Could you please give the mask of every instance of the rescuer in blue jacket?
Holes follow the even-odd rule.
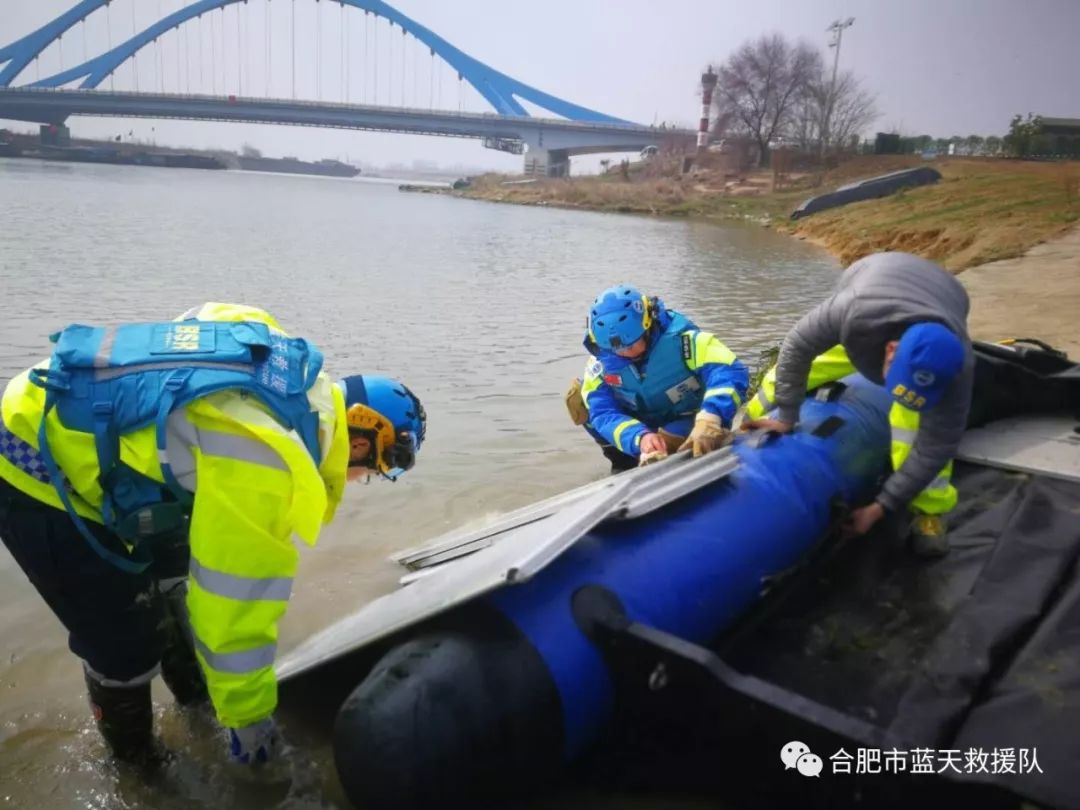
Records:
[[[728,443],[732,419],[745,398],[749,382],[748,370],[715,335],[701,330],[681,313],[667,309],[659,298],[646,296],[634,287],[623,285],[604,290],[594,301],[589,314],[584,344],[590,355],[582,381],[575,381],[567,395],[567,407],[575,423],[583,426],[600,445],[616,472],[649,462],[685,448],[692,448],[695,458]]]

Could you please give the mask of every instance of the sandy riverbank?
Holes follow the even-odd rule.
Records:
[[[958,275],[971,297],[970,331],[973,338],[990,342],[1019,337],[1037,338],[1069,354],[1073,359],[1080,360],[1080,227],[1036,246],[1020,256],[969,267]],[[828,241],[821,239],[799,237],[828,250]]]
[[[1080,227],[1035,247],[1022,256],[980,265],[967,270],[959,276],[969,293],[972,303],[969,325],[973,338],[985,340],[997,340],[1013,337],[1035,337],[1065,351],[1074,359],[1080,360]]]

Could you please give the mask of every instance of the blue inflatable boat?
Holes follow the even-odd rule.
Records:
[[[629,617],[696,643],[707,643],[757,603],[777,578],[796,567],[826,534],[842,505],[865,502],[888,464],[887,393],[854,376],[833,401],[807,401],[798,433],[785,436],[741,436],[734,447],[695,461],[684,455],[606,480],[516,514],[492,532],[453,536],[405,559],[428,561],[404,588],[372,603],[294,651],[278,668],[283,680],[381,643],[387,651],[342,706],[336,722],[335,757],[346,792],[358,806],[417,806],[478,796],[513,778],[519,785],[572,761],[597,740],[611,717],[614,703],[613,682],[600,651],[588,634],[590,602],[618,602]]]

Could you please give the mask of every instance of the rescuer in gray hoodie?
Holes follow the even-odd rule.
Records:
[[[895,400],[890,412],[893,471],[872,503],[852,512],[851,527],[858,535],[866,532],[887,513],[907,508],[913,513],[911,535],[915,552],[936,556],[948,552],[944,516],[956,505],[957,493],[951,482],[952,462],[965,429],[972,391],[974,359],[966,324],[969,307],[968,295],[954,276],[933,262],[906,253],[893,252],[870,255],[852,264],[842,275],[831,297],[803,316],[785,338],[774,373],[765,383],[747,426],[787,432],[795,428],[810,379],[813,386],[841,378],[854,369],[873,382],[887,386]],[[774,403],[777,410],[774,418],[761,418],[761,412]],[[849,364],[835,362],[846,354]]]

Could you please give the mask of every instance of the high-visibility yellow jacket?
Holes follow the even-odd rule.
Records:
[[[319,412],[322,461],[318,468],[298,435],[279,424],[256,399],[225,390],[191,402],[169,416],[167,458],[181,485],[195,494],[190,526],[191,560],[187,601],[196,650],[206,674],[209,692],[220,722],[227,727],[244,727],[267,717],[277,705],[277,686],[274,671],[278,621],[285,612],[299,558],[294,538],[314,546],[322,526],[332,519],[346,484],[349,444],[343,392],[323,373],[307,394],[312,408]],[[101,523],[102,493],[93,434],[64,429],[54,408],[48,415],[49,443],[58,466],[71,483],[73,505],[84,518]],[[28,380],[29,370],[11,380],[2,398],[3,428],[36,450],[46,392]],[[163,481],[155,439],[154,424],[120,437],[121,462],[158,481]],[[0,454],[0,476],[26,494],[62,510],[63,506],[51,483]],[[209,303],[185,316],[212,321],[258,321],[283,334],[279,324],[265,311],[240,305]]]

